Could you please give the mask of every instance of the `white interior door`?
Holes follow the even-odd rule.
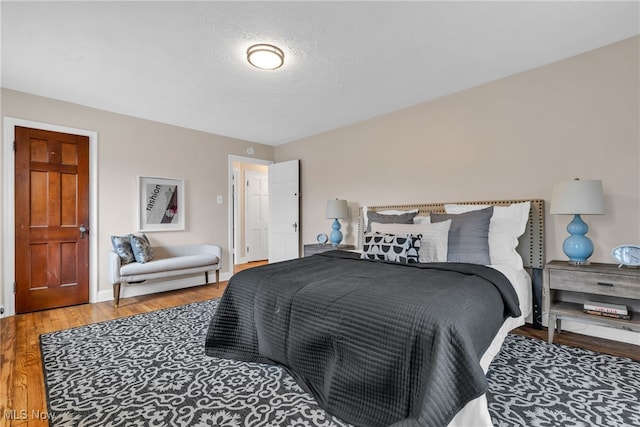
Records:
[[[268,259],[270,263],[291,259],[299,257],[300,250],[299,235],[299,159],[285,162],[268,165],[269,218],[268,231]]]
[[[255,171],[245,171],[245,178],[245,257],[248,262],[268,259],[268,222],[269,212],[268,208],[269,204],[268,174]]]

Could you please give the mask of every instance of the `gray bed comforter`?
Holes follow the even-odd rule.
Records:
[[[487,391],[487,380],[478,362],[507,316],[520,316],[517,295],[508,280],[496,270],[479,265],[450,263],[400,264],[363,260],[353,253],[332,251],[310,257],[271,264],[243,271],[232,277],[211,322],[206,339],[206,354],[210,356],[283,365],[327,412],[357,426],[445,426],[466,403]]]

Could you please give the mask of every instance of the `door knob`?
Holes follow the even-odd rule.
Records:
[[[80,228],[79,226],[80,235],[81,239],[84,239],[85,232],[86,234],[88,230],[87,227],[83,224],[81,224]]]

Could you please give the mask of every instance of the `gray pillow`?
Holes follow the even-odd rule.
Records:
[[[431,213],[431,222],[433,223],[445,221],[451,219],[451,224],[449,232],[447,261],[488,265],[491,264],[488,239],[490,221],[493,214],[493,206],[483,209],[460,214],[447,214]]]
[[[149,241],[146,235],[142,234],[142,236],[130,235],[130,241],[132,249],[135,259],[138,263],[145,263],[153,259],[154,254]]]
[[[385,223],[406,224],[414,224],[413,220],[417,213],[418,212],[411,212],[403,214],[381,214],[371,211],[367,211],[367,217],[368,219],[366,233],[371,231],[371,222]]]
[[[125,236],[111,236],[111,240],[114,251],[117,253],[121,260],[122,265],[128,264],[134,262],[135,260],[130,241],[130,234]]]

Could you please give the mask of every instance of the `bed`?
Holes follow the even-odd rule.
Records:
[[[523,324],[526,318],[535,319],[536,281],[544,259],[544,205],[541,199],[390,206],[370,206],[359,210],[358,253],[331,251],[309,257],[271,264],[237,273],[230,280],[210,325],[205,345],[206,353],[211,356],[282,365],[330,413],[356,426],[445,426],[491,425],[485,394],[487,387],[485,374],[492,359],[497,354],[508,331]],[[511,251],[498,252],[498,245],[514,239]],[[521,228],[519,237],[507,228]],[[498,264],[492,263],[501,256],[509,257]],[[509,222],[517,210],[519,220]]]

